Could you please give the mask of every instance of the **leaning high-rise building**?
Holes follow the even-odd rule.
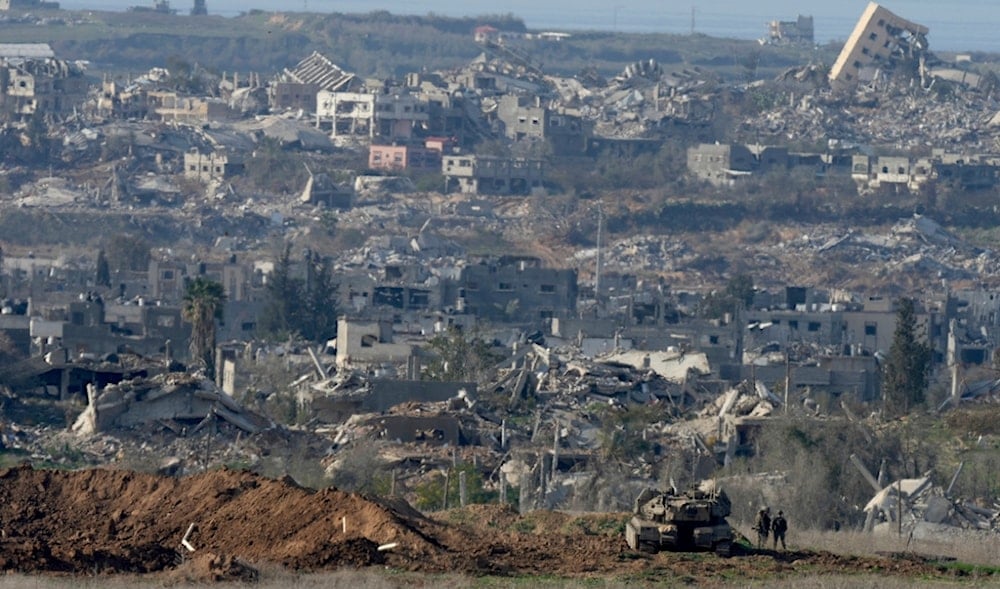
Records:
[[[855,85],[860,81],[870,79],[875,70],[886,65],[898,57],[912,56],[918,51],[926,50],[928,46],[926,38],[928,31],[927,27],[905,20],[872,1],[865,10],[830,71],[829,77],[831,85],[834,89],[847,88]]]

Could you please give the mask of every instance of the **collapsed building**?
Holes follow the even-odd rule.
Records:
[[[864,508],[865,516],[864,531],[882,535],[897,535],[919,540],[932,540],[950,537],[973,541],[991,539],[1000,531],[1000,509],[995,505],[980,505],[951,496],[952,489],[961,473],[964,463],[960,463],[947,488],[934,484],[930,472],[916,478],[908,478],[889,482],[886,477],[884,460],[876,478],[854,454],[849,459],[876,493]]]
[[[894,61],[902,58],[915,59],[929,47],[926,37],[929,31],[927,27],[906,20],[874,2],[870,2],[864,11],[830,71],[829,78],[831,87],[836,90],[846,89],[873,79],[875,69],[892,67]]]
[[[784,21],[776,20],[768,22],[768,42],[775,44],[793,44],[812,45],[814,42],[814,20],[812,16],[798,15],[796,20],[792,21]]]
[[[0,116],[17,120],[29,118],[37,112],[61,118],[72,113],[84,103],[89,88],[82,65],[55,58],[52,49],[46,44],[0,44]]]
[[[321,90],[332,92],[350,91],[360,86],[361,82],[353,73],[346,72],[325,56],[315,51],[291,68],[286,68],[280,77],[269,86],[270,103],[273,109],[282,110],[302,110],[313,114],[317,109],[317,93]]]

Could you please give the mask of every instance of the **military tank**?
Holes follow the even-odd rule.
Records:
[[[661,491],[647,488],[636,498],[634,515],[626,525],[626,539],[630,549],[651,552],[657,552],[662,550],[681,551],[712,550],[723,556],[731,556],[733,549],[733,531],[725,518],[731,513],[731,503],[724,491],[704,487],[690,489],[680,493],[675,490]]]

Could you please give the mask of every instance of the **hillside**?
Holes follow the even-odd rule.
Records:
[[[476,57],[482,51],[473,41],[472,29],[488,23],[502,30],[521,30],[525,24],[516,18],[492,16],[459,19],[436,16],[403,16],[380,12],[354,14],[267,13],[255,10],[234,18],[188,16],[150,13],[74,12],[61,11],[56,19],[3,23],[4,42],[50,42],[61,58],[90,61],[93,70],[132,73],[164,65],[166,57],[178,58],[217,71],[255,71],[266,75],[292,65],[314,50],[320,51],[348,70],[364,76],[401,76],[408,72],[457,67]],[[762,47],[753,41],[716,39],[702,35],[639,34],[600,32],[579,32],[564,41],[533,41],[522,47],[548,74],[573,75],[585,68],[593,68],[602,75],[615,75],[633,62],[654,59],[668,67],[686,68],[697,67],[736,77],[770,77],[784,69],[817,58],[831,63],[836,48],[825,47],[815,52],[805,49]]]

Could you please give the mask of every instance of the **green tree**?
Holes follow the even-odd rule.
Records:
[[[336,294],[337,286],[334,282],[329,267],[326,262],[318,260],[308,260],[309,279],[306,285],[304,300],[304,311],[300,326],[300,333],[307,339],[314,342],[322,342],[336,336],[338,312],[336,301]]]
[[[491,344],[475,333],[468,334],[453,326],[445,332],[437,335],[428,342],[428,348],[435,357],[424,369],[423,376],[424,380],[453,381],[470,381],[481,382],[488,380],[497,364],[503,359],[502,355],[493,350]]]
[[[277,338],[301,337],[314,342],[324,342],[335,335],[338,315],[337,302],[337,286],[326,262],[307,251],[303,264],[304,279],[296,276],[295,264],[291,258],[291,246],[287,244],[268,279],[265,306],[259,319],[260,328],[264,335]]]
[[[752,307],[755,289],[752,277],[746,274],[739,274],[732,277],[727,284],[726,291],[727,295],[745,308]]]
[[[752,278],[746,274],[740,274],[731,278],[723,291],[713,291],[704,297],[698,306],[698,312],[700,316],[710,319],[720,319],[727,313],[735,313],[738,308],[748,308],[752,306],[755,289]]]
[[[897,303],[896,323],[893,340],[883,371],[882,384],[883,403],[887,415],[892,416],[904,415],[923,402],[928,380],[932,357],[932,350],[929,344],[920,339],[917,330],[915,304],[911,298],[902,298]]]
[[[190,353],[192,360],[200,363],[209,378],[215,378],[214,351],[216,340],[216,320],[222,318],[225,295],[223,287],[220,283],[200,276],[188,283],[183,300],[182,314],[185,320],[192,324],[192,332],[190,340]]]
[[[273,337],[286,338],[297,334],[300,323],[299,319],[304,287],[302,281],[293,275],[293,266],[291,258],[291,244],[286,244],[283,252],[276,262],[274,269],[268,277],[266,288],[266,302],[259,320],[260,329],[266,335]]]

